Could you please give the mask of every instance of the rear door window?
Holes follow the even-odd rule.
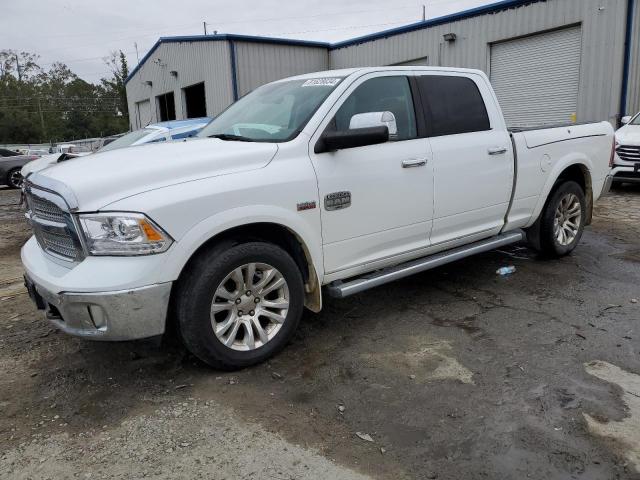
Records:
[[[491,130],[488,113],[482,96],[475,82],[469,78],[465,77],[428,75],[416,77],[425,114],[428,134],[433,137]]]

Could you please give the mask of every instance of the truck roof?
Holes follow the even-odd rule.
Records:
[[[445,67],[409,66],[383,66],[379,67],[364,67],[323,71],[304,74],[287,78],[282,80],[295,80],[330,77],[347,77],[356,73],[364,74],[373,72],[394,71],[415,71],[438,72],[451,72],[471,74],[483,74],[481,70],[471,69]]]

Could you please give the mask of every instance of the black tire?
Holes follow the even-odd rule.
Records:
[[[546,203],[539,220],[539,249],[543,255],[552,258],[559,258],[570,254],[580,242],[585,226],[587,215],[585,194],[581,186],[577,183],[573,181],[565,181],[555,187]],[[581,216],[576,235],[571,242],[565,245],[561,244],[554,234],[555,215],[560,203],[566,196],[571,194],[576,196],[580,204]]]
[[[297,264],[285,250],[273,244],[261,242],[252,242],[241,244],[226,243],[217,245],[202,252],[191,263],[180,279],[176,291],[175,312],[180,335],[187,349],[202,361],[215,368],[223,370],[236,370],[262,362],[276,354],[288,343],[296,329],[303,311],[304,303],[303,279]],[[277,269],[285,279],[289,294],[289,307],[284,321],[273,338],[263,345],[248,351],[238,351],[224,345],[214,332],[211,317],[211,309],[215,291],[221,283],[233,270],[249,263],[265,263]]]
[[[21,168],[12,168],[7,174],[6,181],[6,185],[13,189],[17,189],[21,188],[22,184],[22,177],[20,174]],[[19,182],[15,181],[16,176],[19,176]]]

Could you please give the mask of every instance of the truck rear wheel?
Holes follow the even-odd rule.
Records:
[[[566,181],[556,187],[550,196],[541,214],[539,229],[540,251],[548,257],[560,257],[570,254],[577,246],[582,236],[584,230],[586,217],[586,204],[585,195],[580,185],[573,181]]]
[[[304,296],[302,276],[295,262],[286,251],[272,244],[260,242],[252,242],[243,244],[219,245],[206,251],[194,260],[181,280],[177,290],[176,309],[178,324],[182,338],[187,348],[197,357],[214,368],[232,370],[246,367],[263,361],[280,351],[290,339],[298,324],[303,310]]]

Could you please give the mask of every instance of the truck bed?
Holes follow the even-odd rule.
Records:
[[[609,161],[613,144],[613,128],[608,122],[600,122],[525,129],[510,129],[515,155],[515,167],[516,177],[512,203],[507,220],[507,229],[529,227],[538,216],[558,176],[569,164],[588,171],[591,184],[584,185],[590,205],[598,199],[602,191],[606,176],[610,172]]]
[[[519,133],[523,132],[550,129],[571,127],[575,126],[588,125],[595,123],[593,122],[579,122],[575,123],[571,122],[566,123],[552,124],[546,124],[533,126],[523,127],[509,127],[508,130],[511,133]]]

